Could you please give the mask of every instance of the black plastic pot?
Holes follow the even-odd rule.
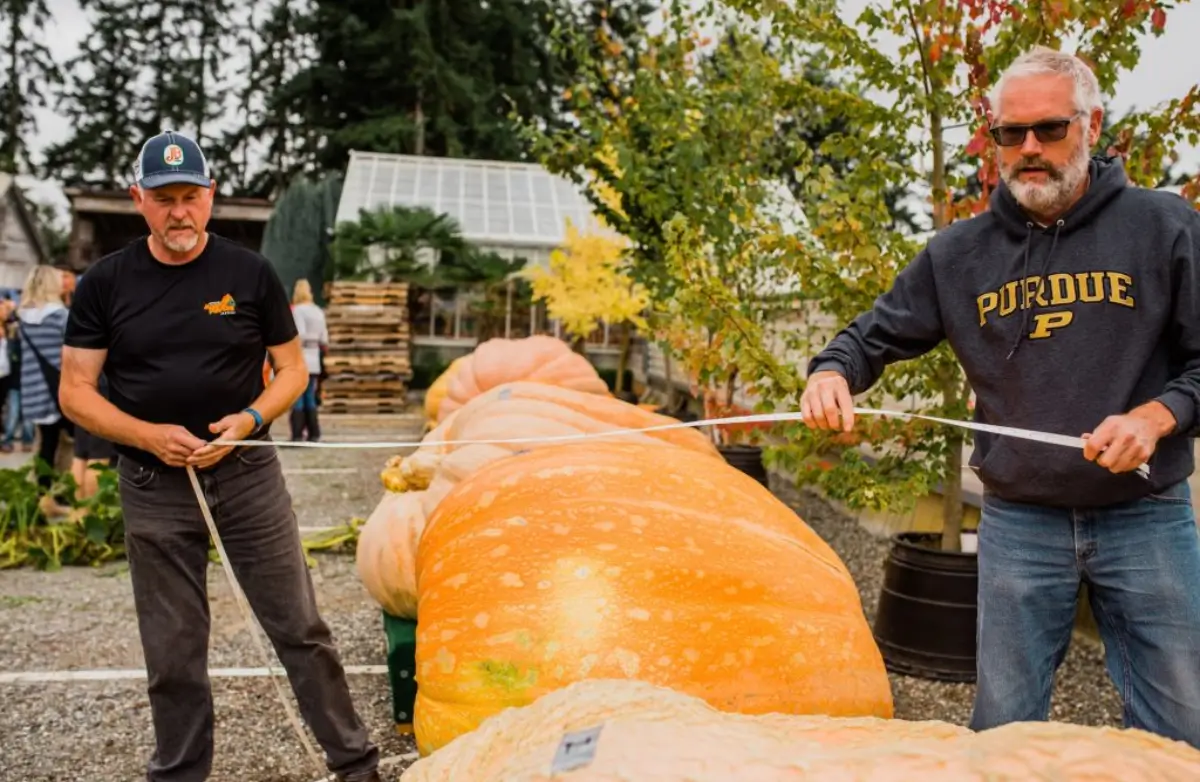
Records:
[[[884,581],[879,599],[874,635],[888,670],[900,674],[941,681],[974,682],[976,675],[976,632],[978,572],[976,554],[940,550],[940,533],[904,532],[892,536],[892,546],[885,564]]]
[[[768,476],[762,458],[762,450],[761,446],[741,445],[719,445],[718,450],[727,463],[757,480],[764,486],[768,486]]]

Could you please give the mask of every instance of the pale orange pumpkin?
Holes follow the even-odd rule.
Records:
[[[445,496],[429,518],[418,548],[417,573],[420,609],[417,644],[418,694],[414,725],[421,752],[437,749],[507,706],[527,705],[543,694],[585,678],[636,678],[694,694],[720,709],[748,713],[772,712],[891,716],[892,702],[886,671],[865,619],[856,585],[835,552],[764,486],[719,459],[685,448],[614,441],[593,441],[542,448],[496,461],[466,476]]]
[[[426,515],[422,506],[423,495],[420,491],[399,493],[387,491],[360,530],[356,550],[356,571],[371,597],[389,614],[403,618],[416,618],[417,612],[415,573],[415,560],[418,543],[425,525]]]
[[[446,395],[449,387],[450,381],[467,360],[469,356],[460,356],[452,361],[444,371],[437,377],[426,391],[423,407],[426,418],[431,421],[437,419],[440,406]]]
[[[437,417],[439,421],[447,415],[485,391],[508,382],[524,380],[562,387],[599,395],[610,395],[606,384],[586,357],[572,351],[564,341],[546,335],[536,335],[520,339],[490,339],[478,345],[449,381],[446,396],[440,403]]]
[[[1017,723],[979,733],[944,722],[772,714],[751,716],[720,711],[685,693],[630,680],[592,680],[575,683],[546,695],[527,707],[507,709],[430,756],[420,759],[403,774],[401,782],[611,782],[635,779],[639,782],[773,782],[787,780],[810,782],[1027,782],[1034,779],[1061,782],[1189,782],[1200,779],[1200,750],[1141,731],[1049,723]],[[568,735],[596,729],[590,759],[550,777],[557,750]]]

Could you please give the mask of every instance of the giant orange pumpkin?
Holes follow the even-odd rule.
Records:
[[[558,688],[586,678],[633,678],[678,689],[729,712],[891,716],[892,704],[887,675],[863,613],[856,585],[835,552],[759,482],[705,453],[663,444],[596,441],[542,448],[493,462],[460,480],[429,517],[418,548],[417,577],[420,605],[416,658],[419,688],[414,727],[422,752],[435,750],[505,707],[525,705]]]
[[[409,618],[416,617],[414,561],[409,548],[420,538],[420,532],[403,527],[423,528],[425,519],[457,483],[486,465],[517,452],[556,445],[555,441],[525,443],[425,446],[408,456],[391,458],[380,476],[386,490],[358,542],[358,573],[372,596],[393,615]],[[618,399],[526,382],[507,384],[476,397],[449,416],[424,438],[423,442],[564,437],[674,424],[678,421],[660,416]],[[675,445],[720,458],[712,442],[697,430],[689,428],[612,436],[615,441],[631,443],[662,443]],[[396,492],[419,492],[419,503],[399,503]]]
[[[446,396],[441,402],[438,413],[439,421],[474,397],[501,384],[521,380],[525,380],[572,389],[598,395],[609,395],[607,385],[587,358],[575,352],[563,341],[547,335],[535,335],[520,339],[490,339],[478,345],[449,380]]]
[[[629,680],[595,680],[572,684],[521,708],[509,709],[487,720],[479,729],[409,767],[401,782],[614,782],[621,779],[642,782],[773,782],[787,780],[810,782],[1020,782],[1051,780],[1058,782],[1192,782],[1200,778],[1200,750],[1146,732],[1040,722],[1014,724],[978,733],[945,722],[785,715],[748,716],[719,711],[686,694]],[[573,739],[579,747],[586,733],[592,740],[589,753],[572,752],[578,763],[550,775],[562,746]]]

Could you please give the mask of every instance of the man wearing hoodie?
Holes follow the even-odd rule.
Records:
[[[1130,186],[1120,160],[1089,155],[1101,132],[1102,109],[1095,75],[1074,56],[1039,47],[1016,60],[994,88],[991,121],[1002,176],[987,212],[941,230],[897,277],[894,285],[811,361],[801,410],[809,427],[851,429],[853,395],[869,390],[890,363],[916,358],[948,339],[976,393],[976,421],[1086,437],[1085,451],[977,432],[971,464],[985,486],[979,540],[977,688],[971,725],[976,731],[1016,721],[1047,720],[1055,673],[1069,644],[1081,580],[1086,582],[1105,647],[1108,669],[1124,703],[1123,723],[1200,746],[1200,545],[1187,480],[1193,469],[1193,443],[1200,421],[1200,214],[1177,195]],[[1148,461],[1148,477],[1136,471]]]

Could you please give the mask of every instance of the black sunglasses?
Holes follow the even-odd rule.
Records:
[[[1001,146],[1019,146],[1023,144],[1029,131],[1033,131],[1038,141],[1042,143],[1058,142],[1066,137],[1070,124],[1083,113],[1078,112],[1069,118],[1061,119],[1045,120],[1034,124],[996,126],[989,129],[990,134],[997,144]]]

